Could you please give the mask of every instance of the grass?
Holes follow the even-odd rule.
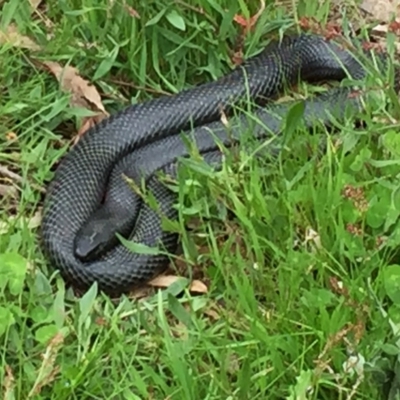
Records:
[[[69,105],[69,97],[41,63],[51,61],[78,68],[84,78],[95,84],[101,93],[103,103],[110,113],[136,102],[212,80],[230,70],[240,27],[232,21],[235,15],[253,16],[260,5],[255,1],[156,1],[140,2],[49,1],[35,12],[25,4],[11,0],[2,3],[1,29],[14,22],[20,34],[31,38],[42,50],[34,52],[9,43],[0,47],[0,166],[21,176],[21,181],[5,177],[0,182],[14,192],[11,197],[2,196],[0,236],[0,336],[2,343],[0,374],[4,399],[385,399],[397,366],[400,274],[396,256],[400,238],[397,227],[400,208],[398,187],[400,144],[398,137],[398,105],[386,90],[384,102],[375,101],[363,113],[364,126],[356,128],[350,119],[332,137],[320,126],[313,135],[299,129],[291,134],[287,149],[277,158],[249,159],[244,152],[217,173],[186,169],[179,185],[179,198],[182,202],[180,226],[192,221],[192,230],[182,234],[183,252],[180,263],[184,276],[201,280],[208,286],[207,294],[193,295],[185,278],[176,281],[164,291],[153,291],[141,301],[123,298],[118,304],[92,290],[77,298],[46,262],[39,245],[37,231],[43,192],[52,176],[52,166],[67,150],[68,141],[80,127],[85,111]],[[329,19],[330,3],[320,7],[316,2],[298,2],[296,6],[268,5],[255,27],[245,38],[245,58],[257,53],[271,37],[297,26],[301,17],[314,17],[323,24]],[[346,371],[342,364],[358,359],[357,372]],[[323,152],[317,150],[321,141],[329,144]]]

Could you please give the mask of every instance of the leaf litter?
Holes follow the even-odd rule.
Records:
[[[60,84],[62,90],[71,94],[70,105],[74,107],[84,108],[99,113],[95,116],[85,117],[83,122],[78,132],[77,138],[75,142],[91,127],[98,123],[105,118],[109,116],[109,114],[105,109],[100,95],[95,86],[88,81],[81,77],[77,68],[69,65],[64,67],[62,67],[59,63],[51,61],[47,61],[42,63],[56,78]]]
[[[40,46],[27,36],[21,35],[18,31],[18,27],[14,24],[9,24],[5,30],[0,30],[0,45],[8,44],[14,47],[23,48],[34,51],[38,51],[41,50]]]

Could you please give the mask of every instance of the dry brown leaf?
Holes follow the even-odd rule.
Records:
[[[75,67],[69,66],[63,67],[57,62],[48,61],[43,63],[57,79],[60,83],[62,90],[63,90],[72,94],[70,102],[71,106],[86,108],[99,113],[98,115],[85,118],[79,131],[76,141],[87,131],[87,129],[109,116],[102,103],[101,97],[95,86],[80,76],[79,72]]]
[[[5,31],[0,31],[0,45],[9,44],[15,47],[25,48],[31,50],[36,51],[40,50],[40,46],[37,45],[33,40],[26,36],[20,34],[15,24],[10,24]]]
[[[191,283],[189,290],[192,292],[205,294],[206,293],[208,292],[208,288],[207,287],[204,283],[199,280],[193,280]]]
[[[393,17],[398,21],[400,14],[400,0],[362,0],[360,7],[362,10],[372,15],[375,20],[381,22],[387,22],[387,23],[391,21]]]
[[[182,279],[178,276],[170,275],[162,275],[155,278],[151,281],[150,280],[149,285],[157,287],[164,287],[164,288],[168,287],[175,282],[180,279]],[[192,292],[201,293],[207,293],[208,291],[207,286],[202,282],[198,280],[193,280],[191,283],[189,290]]]
[[[19,193],[16,187],[14,186],[9,185],[5,184],[0,184],[0,198],[10,198],[16,200],[18,200],[19,196]]]
[[[389,25],[387,24],[378,24],[380,25],[376,25],[373,29],[373,32],[376,34],[382,34],[386,35],[388,33],[389,29]]]
[[[101,111],[104,115],[108,115],[102,103],[101,97],[95,86],[91,84],[80,76],[78,70],[71,66],[62,67],[59,63],[50,61],[43,64],[50,70],[60,83],[63,90],[72,93],[71,105],[74,106],[90,107],[91,108],[95,107],[97,111]]]
[[[136,289],[129,294],[129,297],[137,300],[144,299],[150,297],[154,289],[150,287],[146,286],[148,287],[141,287]]]
[[[150,281],[149,284],[150,286],[159,287],[164,287],[164,288],[168,287],[175,282],[180,279],[182,279],[180,277],[171,275],[163,275],[159,276]]]
[[[28,228],[30,229],[34,229],[38,228],[41,224],[42,216],[42,207],[39,207],[34,214],[28,221]]]

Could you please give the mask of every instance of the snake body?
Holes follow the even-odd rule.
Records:
[[[254,114],[263,124],[254,124],[243,114],[233,117],[233,106],[248,98],[260,105],[276,97],[286,84],[295,84],[299,78],[311,82],[327,79],[341,80],[349,75],[356,79],[362,79],[365,74],[364,68],[351,52],[333,42],[316,35],[302,34],[287,37],[268,46],[261,52],[216,81],[203,84],[171,96],[166,96],[132,106],[104,120],[86,133],[61,162],[47,191],[42,222],[42,242],[50,264],[59,270],[63,278],[77,288],[86,289],[96,281],[100,290],[110,294],[124,293],[149,280],[165,269],[168,261],[167,253],[175,253],[177,246],[177,234],[162,230],[160,215],[143,202],[134,194],[120,174],[124,173],[136,182],[145,177],[148,189],[159,203],[161,214],[170,219],[177,218],[176,195],[159,182],[154,172],[161,169],[174,174],[178,158],[190,154],[181,132],[193,139],[199,152],[205,156],[206,161],[219,165],[221,158],[215,138],[228,146],[233,137],[239,141],[243,130],[250,130],[255,138],[260,140],[280,132],[282,122],[290,107],[285,104],[275,104],[270,107],[255,107]],[[313,100],[305,101],[304,121],[310,126],[317,120],[328,123],[328,114],[335,111],[342,117],[348,104],[361,108],[358,98],[349,97],[350,88],[334,88]],[[134,241],[153,247],[162,243],[164,252],[157,254],[141,254],[130,251],[115,239],[115,232],[120,232]],[[220,120],[221,109],[231,118],[229,130]],[[93,249],[89,248],[93,240],[100,245]]]

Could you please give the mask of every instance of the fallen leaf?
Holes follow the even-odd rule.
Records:
[[[221,121],[225,127],[228,127],[229,126],[229,122],[226,114],[221,108]]]
[[[140,287],[131,292],[129,295],[130,298],[138,300],[147,298],[151,296],[153,289],[154,288],[148,287]]]
[[[42,207],[39,207],[34,214],[28,221],[28,228],[30,229],[34,229],[38,228],[41,224],[42,216]]]
[[[164,287],[164,288],[168,287],[175,282],[181,278],[177,276],[171,275],[162,275],[155,278],[151,281],[149,283],[150,286],[160,287]],[[190,285],[189,289],[191,292],[202,293],[207,293],[208,291],[207,286],[202,282],[198,280],[193,280]]]
[[[46,67],[52,72],[60,83],[63,90],[71,92],[73,96],[71,101],[71,105],[76,106],[82,106],[86,107],[88,105],[93,106],[104,114],[108,115],[102,103],[100,95],[95,87],[79,75],[79,71],[74,67],[70,66],[62,67],[58,62],[45,62]]]
[[[85,118],[80,129],[79,130],[77,140],[87,131],[87,129],[109,116],[102,103],[101,97],[95,86],[81,77],[78,70],[74,67],[70,66],[62,67],[59,63],[49,61],[44,63],[44,64],[56,78],[60,83],[62,90],[63,90],[72,94],[70,102],[71,106],[86,108],[99,113],[98,115]]]
[[[309,226],[306,230],[305,235],[305,241],[303,242],[307,243],[311,241],[315,245],[317,249],[322,249],[321,240],[320,235],[314,230],[310,227]]]
[[[0,184],[0,198],[11,198],[17,200],[19,197],[19,193],[16,187],[14,186],[4,184]]]
[[[388,23],[391,22],[392,18],[398,19],[399,17],[400,4],[400,0],[362,0],[359,7],[364,11],[368,13],[373,16],[375,20]]]
[[[15,24],[10,24],[5,31],[0,31],[0,45],[9,44],[15,47],[24,48],[35,51],[37,51],[41,49],[33,40],[26,36],[20,34]]]
[[[168,275],[161,275],[159,276],[158,276],[149,282],[150,287],[151,286],[160,287],[164,287],[164,288],[168,287],[175,282],[180,279],[178,276]]]
[[[208,289],[206,285],[202,282],[198,280],[194,280],[191,282],[190,289],[189,287],[190,292],[200,293],[204,294],[208,292]]]
[[[265,9],[265,0],[260,0],[260,5],[259,9],[256,14],[255,14],[248,19],[247,19],[241,15],[237,14],[234,17],[234,21],[243,27],[245,32],[248,32],[253,29],[254,26],[261,15]]]

